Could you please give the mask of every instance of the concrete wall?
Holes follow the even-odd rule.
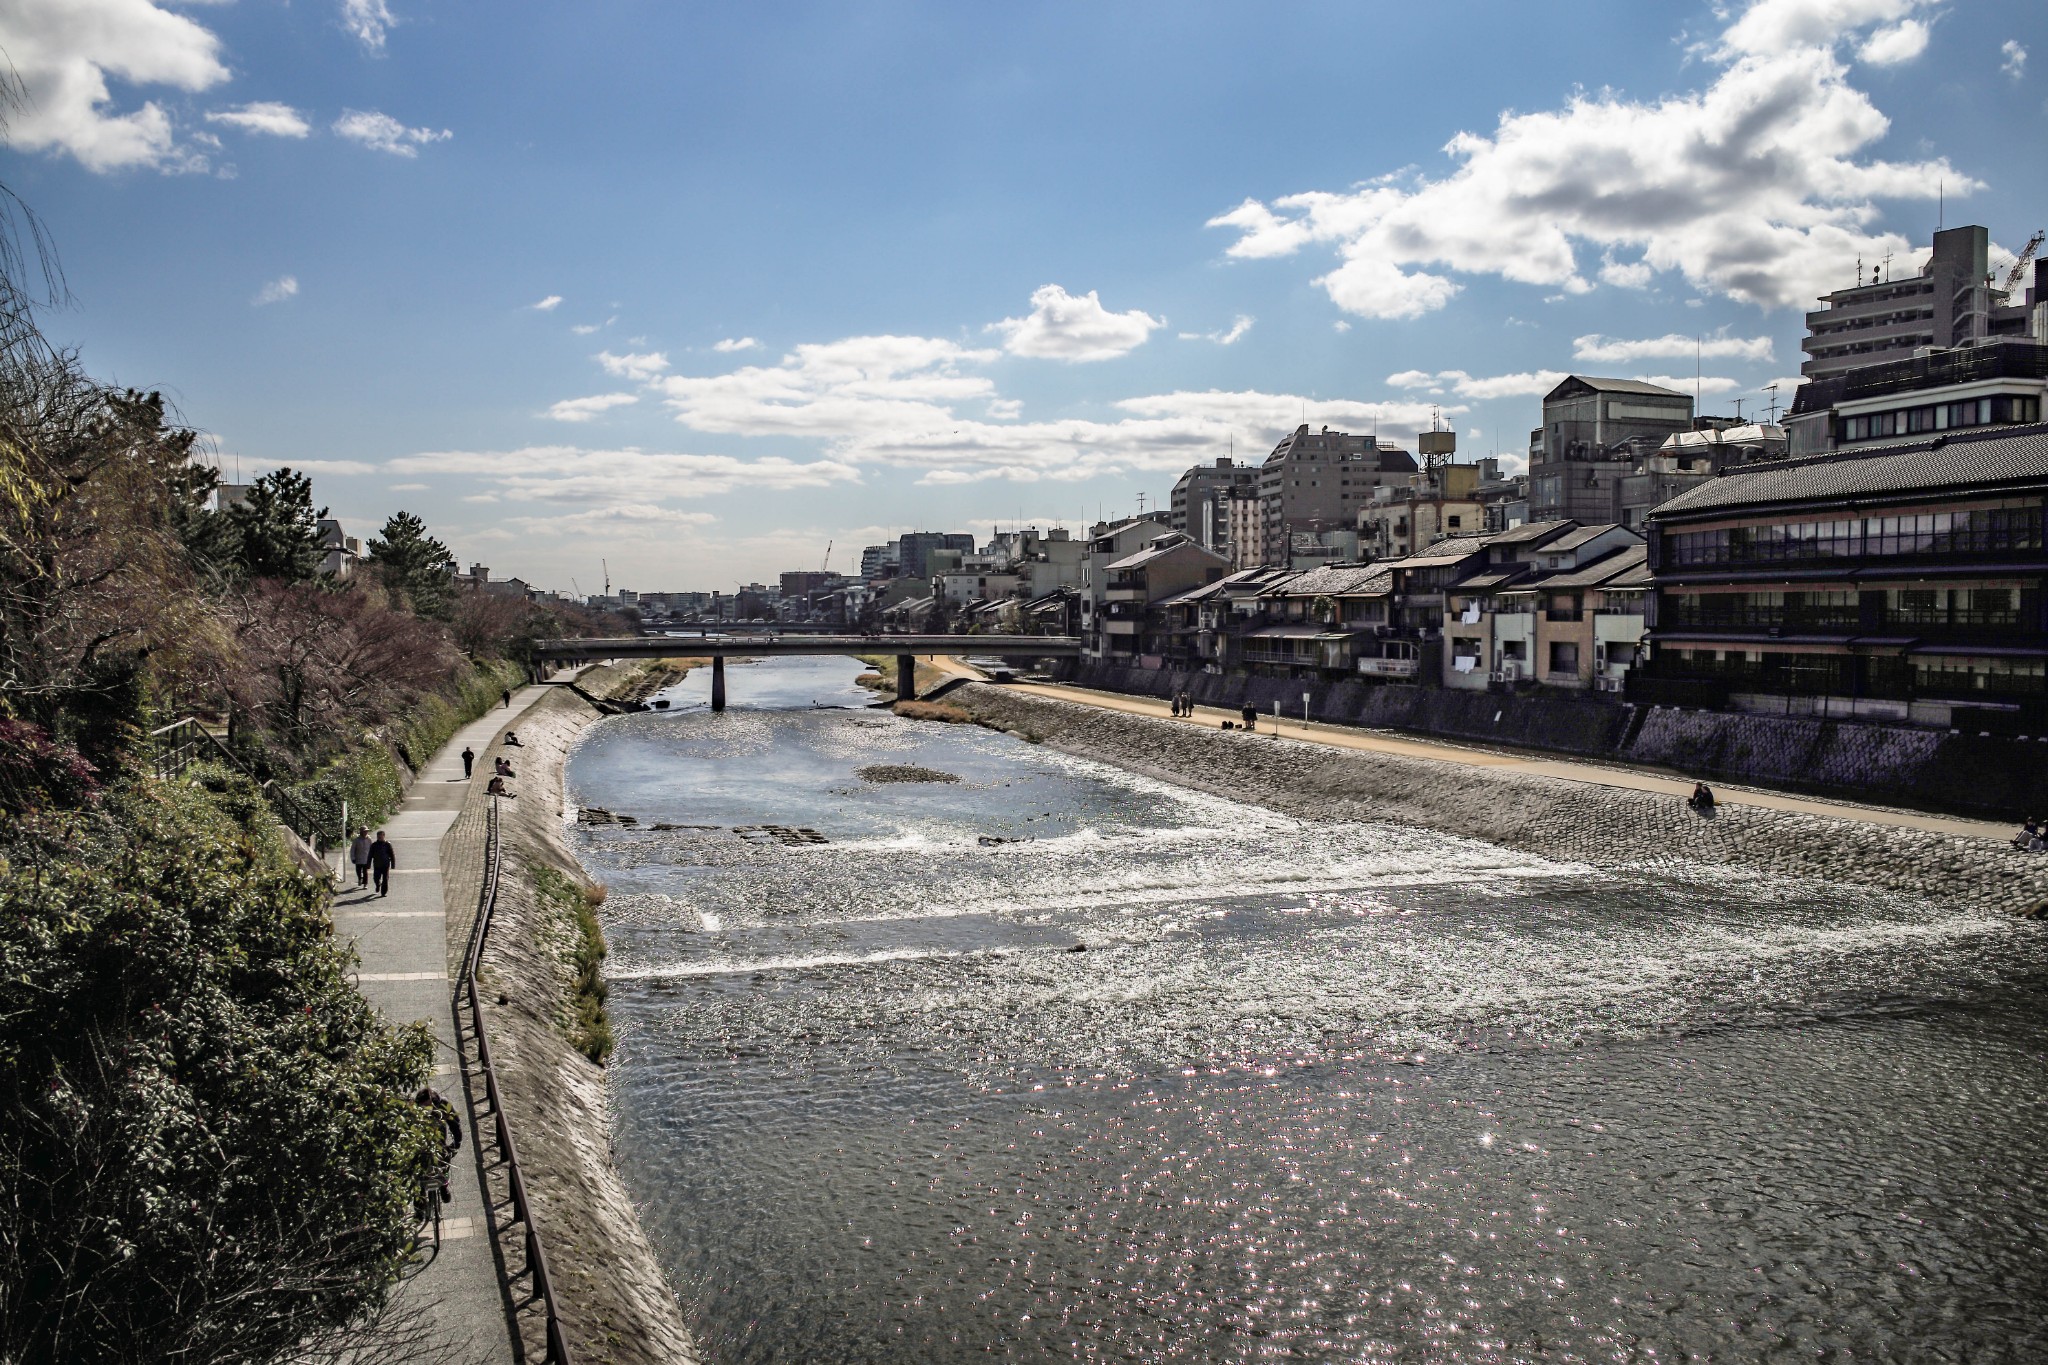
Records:
[[[1614,700],[1524,693],[1513,695],[1346,680],[1330,682],[1084,665],[1077,682],[1106,690],[1165,697],[1185,688],[1202,704],[1235,709],[1250,701],[1266,716],[1277,699],[1285,716],[1300,718],[1303,691],[1310,693],[1310,718],[1666,767],[1687,776],[1746,783],[2007,820],[2048,815],[2048,735],[2021,738],[1952,734],[1944,730],[1841,721],[1634,706]]]

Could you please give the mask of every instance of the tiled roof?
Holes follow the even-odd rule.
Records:
[[[1617,523],[1600,523],[1580,526],[1557,539],[1541,547],[1544,552],[1563,552],[1573,549],[1619,527]]]
[[[1454,564],[1484,549],[1490,540],[1486,535],[1448,539],[1429,546],[1405,559],[1388,562],[1387,567],[1414,568],[1439,567]]]
[[[1654,509],[1653,520],[1725,508],[1834,499],[1856,496],[1966,488],[2027,480],[2048,480],[2048,424],[1977,433],[1740,468],[1705,482]]]
[[[1685,397],[1682,393],[1662,386],[1634,380],[1596,377],[1573,374],[1568,376],[1550,393],[1554,394],[1560,389],[1575,382],[1598,391],[1667,397]]]
[[[1537,580],[1531,585],[1539,589],[1564,588],[1585,588],[1597,586],[1607,582],[1625,570],[1642,566],[1646,561],[1647,547],[1637,543],[1605,556],[1592,564],[1573,570],[1551,574]]]
[[[1496,533],[1487,538],[1489,545],[1512,545],[1539,541],[1579,524],[1568,519],[1528,523],[1503,532]]]
[[[1326,565],[1304,571],[1283,586],[1288,596],[1334,596],[1355,595],[1364,589],[1375,577],[1387,577],[1383,565]]]

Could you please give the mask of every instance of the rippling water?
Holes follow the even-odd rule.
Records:
[[[608,884],[618,1161],[690,1318],[715,1361],[939,1361],[978,1359],[1565,1361],[2048,1360],[2044,954],[2041,927],[1915,900],[1701,868],[1694,878],[1613,875],[1423,831],[1293,818],[1146,780],[973,727],[908,723],[865,709],[846,660],[734,667],[732,712],[707,714],[703,675],[669,693],[678,709],[604,722],[572,759],[571,799],[637,817],[640,829],[581,828],[581,857]],[[921,765],[958,781],[873,785],[856,774],[866,764]]]

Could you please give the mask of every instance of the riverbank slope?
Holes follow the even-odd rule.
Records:
[[[549,868],[585,888],[591,884],[563,840],[564,768],[568,751],[601,713],[569,687],[558,687],[516,719],[520,747],[506,749],[501,731],[478,755],[480,773],[501,754],[515,765],[514,798],[500,804],[502,871],[492,929],[478,979],[488,1007],[489,1039],[505,1111],[517,1144],[527,1189],[561,1302],[564,1329],[576,1361],[632,1365],[700,1359],[611,1158],[604,1070],[581,1053],[572,1037],[580,928],[558,900],[540,895],[535,873]],[[481,894],[488,799],[481,782],[474,784],[444,848],[450,977],[458,970]],[[578,681],[585,692],[606,699],[629,692],[643,679],[646,665],[588,669]],[[527,1359],[545,1354],[531,1336]]]
[[[1673,794],[1574,782],[1530,772],[1458,765],[1388,752],[1368,752],[1295,742],[1266,732],[1225,731],[1063,701],[979,682],[948,693],[947,701],[982,723],[1082,756],[1308,819],[1384,821],[1458,834],[1551,858],[1617,870],[1682,875],[1709,864],[1757,875],[1810,877],[1890,890],[2009,913],[2038,915],[2048,904],[2048,857],[2021,853],[1994,840],[1934,830],[1881,825],[1764,807],[1724,805],[1704,819]]]

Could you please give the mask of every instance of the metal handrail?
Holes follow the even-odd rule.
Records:
[[[491,796],[488,805],[485,873],[479,904],[457,988],[458,1003],[466,995],[481,1070],[499,1149],[504,1155],[515,1219],[524,1226],[526,1262],[533,1275],[533,1292],[527,1301],[541,1300],[544,1308],[546,1351],[543,1365],[573,1365],[561,1326],[558,1307],[542,1243],[530,1209],[514,1139],[502,1107],[486,1034],[484,1013],[477,986],[477,970],[496,904],[501,866],[499,797]]]
[[[161,781],[180,777],[209,746],[222,760],[254,781],[283,823],[310,842],[318,854],[329,848],[324,831],[300,803],[273,779],[260,779],[240,758],[194,717],[187,717],[150,732],[155,773]]]

